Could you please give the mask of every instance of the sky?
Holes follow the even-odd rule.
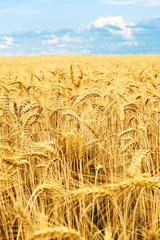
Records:
[[[22,0],[0,0],[0,56],[40,55],[69,54],[141,54],[160,53],[160,0]]]

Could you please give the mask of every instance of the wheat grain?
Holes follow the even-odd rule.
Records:
[[[68,228],[63,226],[59,226],[61,227],[48,228],[36,231],[33,234],[33,239],[47,239],[58,238],[56,239],[66,238],[78,240],[84,240],[85,238],[81,236],[81,234],[75,230],[73,229]]]

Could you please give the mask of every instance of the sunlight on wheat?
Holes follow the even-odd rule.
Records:
[[[160,217],[160,106],[160,66],[159,55],[133,56],[44,56],[36,57],[4,58],[1,65],[0,102],[0,239],[14,240],[43,239],[67,239],[120,240],[159,239]]]

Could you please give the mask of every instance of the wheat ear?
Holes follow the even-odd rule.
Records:
[[[71,239],[80,240],[85,240],[85,238],[81,236],[81,234],[77,231],[73,229],[62,226],[58,227],[48,228],[45,228],[41,230],[35,231],[33,234],[33,239],[39,239],[37,240],[48,239],[46,240],[55,238],[58,239],[67,238]]]

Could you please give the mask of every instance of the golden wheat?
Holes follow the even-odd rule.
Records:
[[[10,58],[2,58],[1,64],[0,105],[0,238],[9,240],[20,239],[81,239],[110,240],[115,239],[124,240],[159,239],[160,217],[160,117],[160,86],[159,55],[119,56],[49,56]]]

